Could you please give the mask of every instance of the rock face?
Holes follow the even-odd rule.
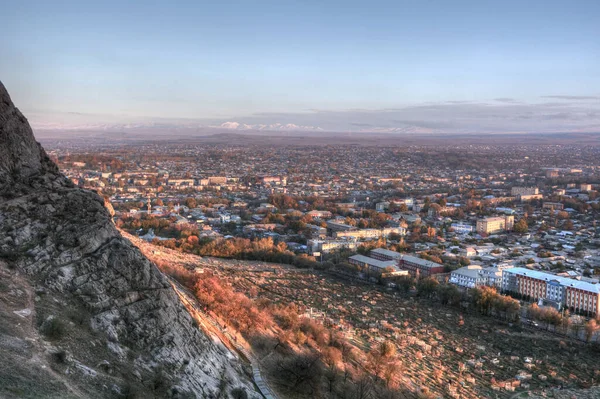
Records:
[[[27,120],[13,104],[8,93],[0,81],[0,192],[15,191],[23,184],[34,186],[43,182],[45,183],[58,180],[56,184],[67,185],[69,181],[61,176],[56,165],[52,163],[43,149],[35,140]]]
[[[26,119],[14,106],[4,86],[0,82],[0,262],[29,283],[35,296],[32,315],[20,316],[42,328],[54,318],[62,318],[66,323],[68,339],[59,339],[53,344],[67,351],[70,366],[65,373],[74,376],[72,396],[109,397],[108,390],[118,397],[123,393],[122,385],[129,379],[142,395],[192,397],[215,397],[221,389],[221,397],[228,397],[229,391],[223,394],[223,386],[242,387],[252,396],[252,386],[236,357],[201,331],[179,300],[165,276],[116,230],[102,198],[95,193],[77,188],[61,174],[34,137]],[[102,384],[86,382],[78,373],[94,379],[93,373],[103,374]],[[67,316],[77,309],[79,323],[73,323]],[[97,363],[105,364],[99,371]],[[94,372],[84,372],[88,368]]]

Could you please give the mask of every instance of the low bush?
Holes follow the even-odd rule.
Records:
[[[62,350],[58,350],[60,351],[55,352],[52,354],[52,358],[56,363],[61,364],[65,364],[67,359],[67,355],[66,351]]]
[[[64,324],[59,318],[53,318],[48,320],[42,324],[41,332],[49,339],[54,340],[58,340],[63,337],[65,332],[65,328]]]

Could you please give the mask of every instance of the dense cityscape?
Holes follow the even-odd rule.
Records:
[[[191,256],[239,259],[233,264],[190,259],[184,265],[216,275],[222,281],[231,281],[234,291],[247,293],[253,290],[233,276],[238,275],[262,288],[252,295],[285,306],[299,306],[297,313],[339,331],[367,354],[378,342],[395,342],[403,348],[402,340],[422,340],[424,336],[393,330],[394,323],[402,324],[394,307],[387,305],[372,318],[369,309],[350,301],[334,306],[340,293],[358,287],[357,296],[379,297],[371,303],[414,297],[428,301],[412,309],[416,318],[422,305],[431,316],[431,300],[449,307],[441,312],[459,311],[460,317],[471,312],[495,318],[497,323],[558,335],[592,344],[600,342],[600,325],[596,320],[600,311],[600,227],[596,223],[599,213],[600,166],[597,148],[572,145],[500,145],[377,147],[355,145],[323,146],[278,145],[273,147],[151,142],[115,147],[101,147],[63,142],[48,146],[50,156],[76,185],[100,193],[113,213],[116,226],[142,242]],[[579,372],[580,382],[556,375],[552,384],[547,378],[548,369],[536,376],[522,371],[511,376],[504,373],[460,387],[435,383],[430,394],[443,393],[456,397],[491,395],[490,390],[507,391],[556,386],[585,386],[597,375]],[[305,292],[323,291],[325,301],[298,294],[300,280]],[[301,384],[282,392],[307,395]],[[292,269],[279,269],[262,262],[293,265]],[[389,377],[402,387],[408,384],[397,374]],[[418,372],[408,386],[418,386]],[[253,276],[257,267],[262,271],[257,282]],[[530,363],[536,353],[523,353]],[[280,277],[270,281],[266,270]],[[171,251],[162,261],[176,258]],[[501,348],[515,356],[515,348]],[[150,255],[161,251],[145,249]]]

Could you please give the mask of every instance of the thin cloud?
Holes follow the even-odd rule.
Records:
[[[542,98],[558,99],[563,100],[600,100],[600,96],[586,96],[566,95],[550,95],[548,96],[542,96]]]
[[[545,115],[541,116],[542,119],[549,120],[569,120],[574,119],[574,115],[570,113],[562,112],[563,113],[558,113]]]
[[[448,121],[443,122],[427,120],[392,120],[392,122],[396,124],[412,126],[429,129],[440,129],[451,128],[456,127],[456,124]]]

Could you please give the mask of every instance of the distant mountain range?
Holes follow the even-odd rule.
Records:
[[[248,124],[237,122],[225,122],[221,124],[209,127],[216,128],[220,128],[234,130],[248,130],[271,131],[325,131],[321,127],[315,126],[307,126],[292,124],[284,124],[280,123],[268,124]]]
[[[230,121],[215,125],[210,124],[206,125],[197,123],[141,123],[109,124],[86,124],[64,125],[48,123],[37,123],[32,126],[37,130],[59,130],[70,131],[77,130],[114,131],[127,130],[150,129],[218,129],[253,131],[325,131],[321,127],[315,126],[308,126],[292,124],[275,123],[271,124],[249,124],[233,121]]]

